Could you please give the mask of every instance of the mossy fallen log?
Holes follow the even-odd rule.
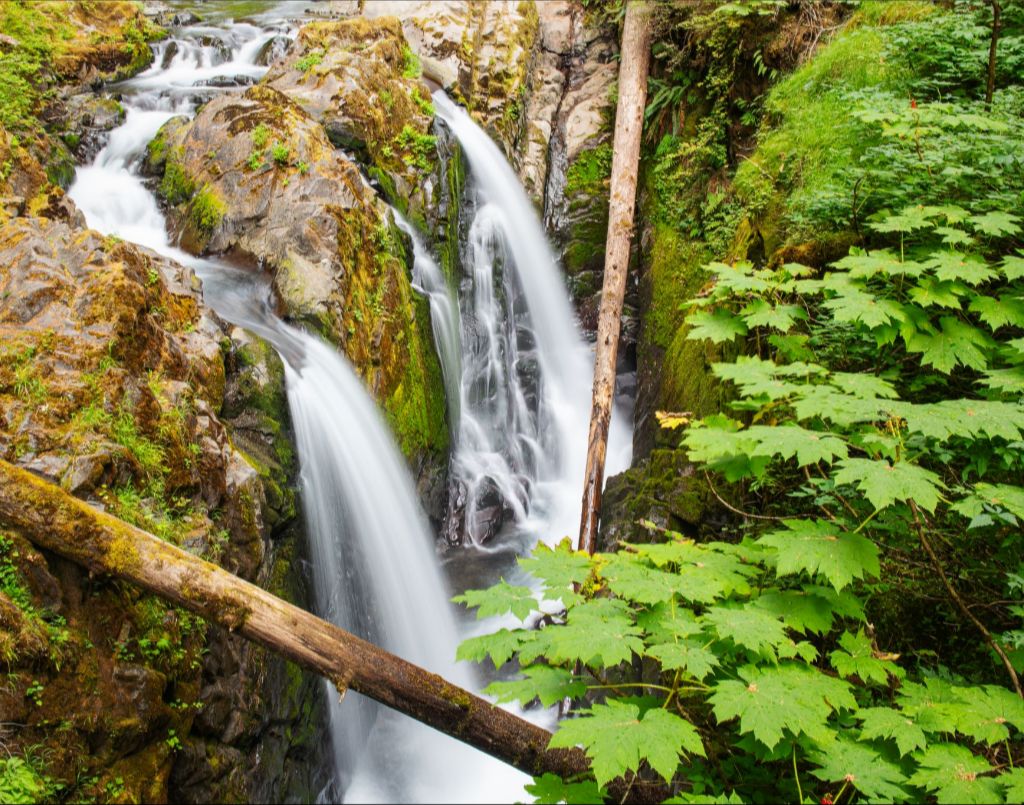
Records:
[[[122,579],[215,622],[332,681],[341,693],[350,688],[534,776],[549,772],[567,778],[587,771],[589,763],[582,750],[548,750],[550,733],[419,667],[381,649],[201,559],[93,507],[27,471],[0,460],[0,523],[17,528],[34,544],[98,573]]]

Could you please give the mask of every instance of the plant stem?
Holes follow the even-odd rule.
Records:
[[[804,798],[797,768],[796,753],[796,747],[794,743],[792,754],[792,762],[794,778],[797,788],[799,801],[802,805],[804,801]]]
[[[939,559],[925,533],[921,518],[915,501],[910,498],[909,503],[913,516],[913,520],[921,545],[929,556],[950,597],[958,607],[977,628],[981,633],[988,644],[1000,658],[1010,677],[1014,689],[1019,697],[1024,698],[1024,694],[1017,674],[1011,662],[1005,652],[982,622],[971,612],[950,582]]]

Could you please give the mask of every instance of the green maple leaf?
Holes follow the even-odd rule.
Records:
[[[985,234],[996,237],[1020,232],[1019,217],[1009,213],[998,211],[993,211],[980,215],[971,217],[969,221],[974,229]]]
[[[585,553],[573,550],[571,543],[568,539],[560,541],[553,549],[542,543],[535,548],[531,557],[518,559],[518,564],[532,575],[545,583],[546,588],[560,597],[567,595],[567,591],[574,585],[582,585],[590,575],[592,566],[591,558]]]
[[[778,666],[761,668],[748,665],[738,671],[743,681],[727,680],[717,683],[710,698],[716,718],[721,723],[739,717],[741,733],[749,733],[770,749],[777,745],[787,730],[796,737],[804,733],[815,740],[828,741],[834,733],[826,726],[830,713],[841,708],[856,710],[856,702],[846,682],[829,677],[810,667],[793,663],[783,663]]]
[[[718,309],[712,312],[700,312],[694,313],[687,317],[686,322],[691,328],[686,337],[690,340],[709,340],[715,343],[725,342],[734,340],[738,336],[743,336],[747,334],[747,327],[743,320],[724,309]]]
[[[911,206],[906,208],[898,214],[888,214],[879,221],[871,223],[867,226],[876,231],[884,233],[908,233],[918,229],[928,228],[932,226],[927,210],[922,206]]]
[[[903,669],[891,661],[876,657],[871,640],[861,631],[855,635],[846,631],[839,640],[840,648],[830,653],[830,663],[843,678],[858,677],[865,682],[874,682],[878,684],[886,684],[891,676],[902,679],[905,675]]]
[[[903,260],[888,250],[879,250],[863,253],[853,253],[832,264],[836,267],[848,270],[851,278],[858,279],[866,279],[880,273],[892,276],[918,276],[923,272],[924,266],[916,261]]]
[[[780,619],[753,604],[748,604],[741,607],[731,607],[719,606],[710,608],[704,616],[704,620],[714,626],[721,639],[731,639],[736,645],[758,653],[789,641],[784,625]]]
[[[917,405],[901,402],[890,404],[891,412],[905,419],[909,431],[942,441],[955,436],[975,439],[983,435],[989,438],[1003,438],[1011,441],[1019,439],[1024,428],[1024,409],[1016,403],[988,400],[949,399],[938,403]]]
[[[1020,519],[1024,519],[1024,488],[1003,484],[978,483],[974,487],[970,495],[956,502],[951,508],[967,517],[974,517],[982,513],[984,504],[1005,510]]]
[[[979,255],[967,254],[947,250],[933,253],[924,265],[934,269],[935,275],[939,280],[948,281],[961,281],[974,286],[993,279],[997,276],[997,272],[990,266]]]
[[[984,758],[974,755],[966,748],[952,744],[936,744],[914,756],[920,766],[908,782],[935,794],[938,803],[1002,803],[1002,790],[995,780],[989,777],[981,776],[992,771],[992,767]]]
[[[939,489],[945,487],[938,475],[919,466],[905,462],[890,464],[884,460],[852,458],[844,460],[833,477],[836,484],[851,484],[856,486],[878,511],[898,501],[906,501],[913,499],[920,508],[933,513],[939,500]]]
[[[1024,802],[1024,769],[1017,768],[996,778],[996,782],[1005,787],[1005,801],[1009,803],[1018,802]]]
[[[591,767],[598,785],[602,786],[628,772],[637,772],[645,759],[650,767],[667,781],[671,780],[684,753],[706,756],[698,731],[689,722],[661,708],[648,709],[641,718],[639,706],[613,700],[581,712],[580,717],[562,721],[550,741],[549,748],[570,748],[581,744],[591,761]]]
[[[637,614],[637,624],[646,634],[646,640],[649,645],[672,642],[702,634],[704,625],[699,622],[691,609],[672,604],[659,604],[648,608]]]
[[[787,377],[805,379],[824,374],[828,371],[816,364],[799,362],[783,365],[753,356],[739,356],[734,363],[712,363],[712,371],[720,378],[731,381],[741,388],[745,396],[765,396],[771,399],[780,399],[801,388],[801,386],[781,379]]]
[[[534,805],[558,805],[562,803],[569,805],[589,805],[593,803],[604,803],[604,798],[597,783],[589,780],[581,782],[570,783],[555,774],[547,773],[539,777],[535,777],[533,783],[525,786],[525,790],[534,797]]]
[[[785,304],[774,306],[762,299],[757,299],[741,310],[740,314],[748,327],[771,327],[786,333],[797,320],[802,320],[808,318],[805,311],[801,306]]]
[[[910,289],[909,296],[914,302],[925,308],[934,306],[960,310],[962,306],[961,297],[968,289],[960,283],[937,280],[931,277],[927,277]]]
[[[662,643],[648,647],[646,653],[659,661],[665,670],[683,670],[697,680],[702,680],[708,676],[719,663],[717,656],[703,645],[691,640],[683,640],[678,642]]]
[[[843,394],[828,386],[817,385],[804,387],[799,390],[799,395],[793,402],[794,411],[800,420],[808,420],[818,417],[845,427],[861,422],[873,422],[879,418],[879,412],[887,409],[890,405],[890,401],[874,398],[865,398],[852,394]]]
[[[986,387],[1007,395],[1013,394],[1020,395],[1024,394],[1024,366],[1019,366],[1015,368],[988,370],[984,373],[985,379],[982,381]]]
[[[969,306],[969,310],[977,314],[981,320],[993,330],[1009,325],[1016,327],[1024,327],[1024,302],[1019,298],[1004,294],[998,298],[980,295],[973,298]]]
[[[567,698],[580,698],[586,694],[587,687],[584,681],[565,669],[541,665],[535,665],[522,668],[523,677],[515,680],[492,682],[483,692],[495,697],[498,702],[520,701],[524,706],[538,698],[543,707],[548,707]]]
[[[898,398],[898,393],[888,381],[870,374],[856,373],[832,372],[828,380],[829,384],[837,388],[844,393],[863,399],[886,398]]]
[[[631,556],[620,554],[608,555],[607,565],[602,569],[602,576],[607,579],[610,589],[617,595],[641,604],[655,604],[671,600],[676,595],[682,595],[685,587],[683,579],[680,575],[651,567]],[[712,598],[721,594],[717,591],[711,591]]]
[[[957,695],[961,706],[951,706],[946,709],[955,721],[957,731],[977,742],[987,743],[991,745],[1008,740],[1011,735],[1007,725],[1011,725],[1024,732],[1024,701],[1007,689],[990,685],[958,688]]]
[[[884,707],[861,708],[855,716],[862,721],[861,740],[889,739],[895,742],[902,757],[927,745],[927,739],[923,730],[912,717],[895,709]]]
[[[510,585],[502,579],[499,584],[483,590],[469,590],[462,594],[452,598],[452,602],[464,604],[469,608],[477,607],[477,618],[481,619],[501,615],[511,611],[513,615],[521,620],[525,620],[537,606],[537,602],[532,591],[527,587]]]
[[[837,296],[824,301],[824,306],[832,311],[834,320],[840,323],[859,323],[869,328],[881,327],[896,322],[903,321],[906,315],[903,306],[894,300],[881,298],[858,288],[854,287],[845,289]]]
[[[757,572],[756,568],[743,562],[739,556],[723,553],[718,545],[698,544],[683,539],[670,542],[647,545],[631,544],[629,548],[661,569],[671,567],[681,580],[678,587],[679,593],[685,599],[699,603],[709,603],[718,598],[733,594],[746,595],[750,589],[747,579]]]
[[[784,460],[796,457],[798,466],[814,464],[820,461],[830,464],[837,457],[847,458],[848,452],[846,444],[839,438],[826,433],[807,430],[794,424],[790,426],[753,426],[742,432],[746,437],[755,441],[755,445],[749,451],[751,455],[769,457],[779,456]]]
[[[590,600],[575,606],[569,611],[566,624],[549,626],[535,633],[537,637],[520,651],[520,660],[530,663],[542,655],[558,664],[578,661],[591,666],[610,667],[630,660],[634,653],[643,654],[642,632],[632,621],[629,608],[623,601],[606,598]]]
[[[778,556],[776,572],[781,576],[804,572],[811,576],[820,574],[838,591],[850,584],[855,579],[870,576],[878,577],[880,571],[877,547],[870,540],[841,528],[831,521],[790,519],[784,521],[785,529],[771,532],[759,539],[757,544],[775,548]]]
[[[944,244],[950,246],[957,246],[970,245],[974,243],[974,238],[962,230],[951,226],[935,227],[935,233],[941,236]]]
[[[1024,256],[1012,255],[1008,255],[1003,258],[1002,265],[1003,273],[1007,280],[1013,281],[1014,280],[1024,278]]]
[[[906,777],[899,767],[881,757],[878,752],[853,740],[843,738],[823,744],[818,750],[809,753],[809,761],[820,767],[811,771],[812,775],[825,782],[848,782],[871,802],[890,802],[906,800],[907,794],[901,784],[906,781]]]
[[[509,660],[521,647],[535,641],[538,632],[523,630],[512,631],[503,628],[493,633],[467,639],[460,644],[457,650],[456,659],[476,662],[480,662],[489,657],[495,666],[499,667]]]
[[[992,341],[980,330],[953,317],[942,317],[939,322],[940,332],[929,333],[918,331],[905,340],[909,352],[922,354],[922,363],[932,366],[939,371],[948,374],[958,365],[981,370],[987,368],[987,359],[982,349],[990,349]]]
[[[782,619],[787,627],[801,633],[811,632],[820,635],[830,631],[835,618],[835,611],[828,599],[815,593],[802,590],[777,590],[773,589],[763,593],[755,599],[755,604]]]

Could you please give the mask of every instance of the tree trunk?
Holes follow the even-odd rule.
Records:
[[[627,4],[623,30],[618,83],[618,98],[613,144],[608,227],[596,349],[592,404],[582,508],[579,548],[592,554],[595,547],[615,379],[617,352],[632,236],[643,114],[646,102],[651,30],[651,4],[642,0],[633,0]]]
[[[990,110],[993,98],[995,82],[997,47],[1001,29],[1001,5],[1000,0],[991,0],[993,16],[988,60],[985,102],[986,108]]]
[[[290,604],[216,566],[94,508],[23,469],[0,460],[0,522],[20,529],[31,542],[94,571],[123,579],[233,631],[332,681],[343,696],[348,687],[530,774],[550,772],[566,778],[585,772],[590,764],[581,750],[548,750],[548,732],[424,670]]]

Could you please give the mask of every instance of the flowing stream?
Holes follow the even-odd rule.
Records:
[[[262,49],[276,37],[294,35],[293,8],[286,13],[265,12],[257,24],[226,20],[183,28],[156,46],[154,66],[119,86],[127,116],[91,165],[80,168],[69,194],[94,229],[125,238],[191,267],[203,281],[205,299],[220,316],[267,339],[283,357],[299,463],[317,614],[463,686],[476,687],[474,673],[454,661],[459,634],[445,577],[433,552],[434,538],[418,503],[408,469],[377,407],[344,357],[317,337],[284,323],[275,313],[268,280],[257,272],[186,254],[169,240],[164,214],[138,174],[147,144],[169,117],[188,114],[218,89],[219,76],[257,80],[267,69],[256,62]],[[443,369],[455,447],[451,466],[460,488],[463,527],[471,542],[482,542],[486,500],[500,498],[498,523],[511,522],[493,548],[451,552],[455,578],[478,555],[496,551],[512,556],[540,537],[557,538],[576,531],[590,393],[591,363],[537,215],[500,151],[462,110],[439,93],[434,99],[440,116],[464,149],[471,172],[461,276],[457,289],[443,276],[419,234],[398,218],[414,245],[414,284],[430,298],[434,336]],[[341,701],[330,687],[330,721],[335,781],[322,795],[324,800],[453,802],[522,800],[525,775],[426,727],[351,693]],[[609,455],[609,472],[628,461],[628,435],[619,416]],[[495,582],[492,566],[480,582]]]

